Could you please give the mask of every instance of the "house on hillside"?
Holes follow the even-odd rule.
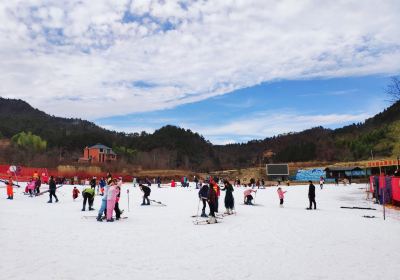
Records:
[[[84,163],[109,163],[117,160],[117,156],[113,151],[112,149],[104,145],[100,144],[97,144],[90,147],[85,147],[84,151],[83,152],[83,157],[79,158],[79,162]]]

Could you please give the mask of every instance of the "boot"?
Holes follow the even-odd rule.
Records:
[[[101,214],[99,214],[96,219],[97,221],[102,222],[103,220],[101,216]]]
[[[46,203],[52,203],[52,201],[50,200]]]
[[[96,210],[94,208],[90,207],[89,206],[89,211],[91,211]]]
[[[80,211],[85,211],[85,208],[84,208]]]
[[[55,203],[59,202],[58,197],[55,202],[57,202]]]
[[[114,222],[114,219],[112,218],[110,219],[105,220],[108,222]]]
[[[205,212],[205,210],[202,210],[201,218],[202,217],[208,218],[206,217],[208,217]]]
[[[217,221],[215,217],[211,216],[210,216],[208,221],[207,222],[208,224],[212,224],[217,223]]]

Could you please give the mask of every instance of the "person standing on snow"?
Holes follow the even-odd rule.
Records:
[[[320,178],[319,184],[320,182],[320,188],[322,191],[324,184],[324,179],[322,175]]]
[[[309,184],[308,196],[309,200],[309,208],[307,208],[307,210],[311,210],[312,209],[312,205],[314,206],[314,210],[316,209],[315,192],[315,187],[310,179]]]
[[[56,190],[57,188],[56,183],[53,176],[50,176],[49,185],[49,199],[48,203],[52,203],[52,198],[53,196],[56,200],[55,202],[57,203],[59,201],[56,195]]]
[[[35,193],[36,195],[40,193],[41,182],[41,178],[40,177],[36,179],[35,184]]]
[[[280,200],[280,207],[283,207],[284,199],[284,195],[286,192],[287,191],[282,191],[281,187],[280,186],[277,190],[278,195]]]
[[[107,212],[106,216],[107,222],[113,222],[114,220],[112,217],[114,210],[117,197],[117,196],[119,192],[117,188],[116,182],[117,181],[113,180],[108,190],[107,199]]]
[[[208,223],[212,224],[217,222],[215,215],[215,212],[217,200],[217,194],[213,186],[211,185],[210,185],[208,193],[208,198],[207,198],[210,210]]]
[[[157,182],[158,188],[161,188],[161,179],[159,175],[157,178]]]
[[[209,186],[206,184],[204,184],[199,191],[198,196],[199,194],[199,199],[202,201],[203,205],[201,217],[208,217],[205,212],[206,206],[206,205],[208,198]]]
[[[8,181],[7,183],[7,187],[6,192],[7,190],[7,199],[13,200],[13,184],[12,177],[10,176]]]
[[[150,201],[148,197],[150,196],[151,191],[150,187],[146,186],[142,184],[139,184],[139,186],[141,190],[143,193],[143,201],[141,205],[143,206],[144,205],[150,205]]]
[[[90,181],[90,183],[89,183],[91,187],[91,188],[95,189],[96,185],[96,177],[93,177]]]
[[[97,220],[97,221],[102,222],[102,216],[105,211],[106,211],[107,207],[107,198],[109,186],[110,185],[106,184],[103,189],[104,193],[102,199],[102,203],[98,213]]]
[[[234,190],[232,185],[226,180],[224,182],[224,188],[221,189],[221,190],[226,192],[225,199],[224,201],[226,210],[225,214],[229,214],[227,215],[233,214],[234,205],[234,201],[233,192]]]
[[[220,188],[216,182],[217,180],[218,182],[217,178],[209,178],[210,188],[213,188],[216,194],[216,199],[215,204],[214,211],[218,213],[219,202],[220,192]]]
[[[122,179],[117,183],[117,193],[116,200],[114,208],[114,210],[116,214],[116,220],[119,220],[122,213],[122,212],[119,207],[119,202],[121,193]]]

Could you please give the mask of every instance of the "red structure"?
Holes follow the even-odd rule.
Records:
[[[79,162],[98,163],[103,163],[116,161],[117,157],[117,156],[113,151],[112,149],[104,145],[100,144],[96,144],[96,145],[89,147],[85,147],[83,157],[79,158]]]

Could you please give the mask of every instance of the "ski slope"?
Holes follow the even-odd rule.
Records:
[[[389,210],[387,220],[383,220],[381,207],[374,205],[365,199],[364,185],[340,186],[326,185],[323,190],[316,189],[317,210],[308,211],[307,186],[282,187],[287,190],[284,208],[280,208],[276,187],[258,191],[256,197],[257,206],[242,206],[244,188],[235,188],[235,199],[237,214],[223,218],[220,223],[212,225],[194,225],[192,215],[196,214],[198,207],[197,190],[153,186],[150,198],[166,203],[166,207],[155,204],[141,207],[141,191],[130,184],[124,184],[120,204],[128,218],[114,223],[98,222],[94,218],[82,218],[86,215],[96,216],[97,211],[81,212],[82,196],[72,202],[72,186],[64,186],[57,191],[60,203],[47,204],[48,194],[33,198],[22,194],[22,188],[15,190],[14,201],[5,200],[5,187],[1,184],[0,217],[0,263],[1,279],[119,279],[164,279],[203,279],[280,279],[336,279],[398,279],[400,268],[400,214],[394,210]],[[340,206],[376,207],[378,211],[341,209]],[[96,195],[94,207],[99,210],[101,197]],[[130,188],[130,212],[127,205],[127,192]],[[222,213],[224,193],[221,192],[220,207]],[[363,215],[373,215],[378,218],[364,218]]]

